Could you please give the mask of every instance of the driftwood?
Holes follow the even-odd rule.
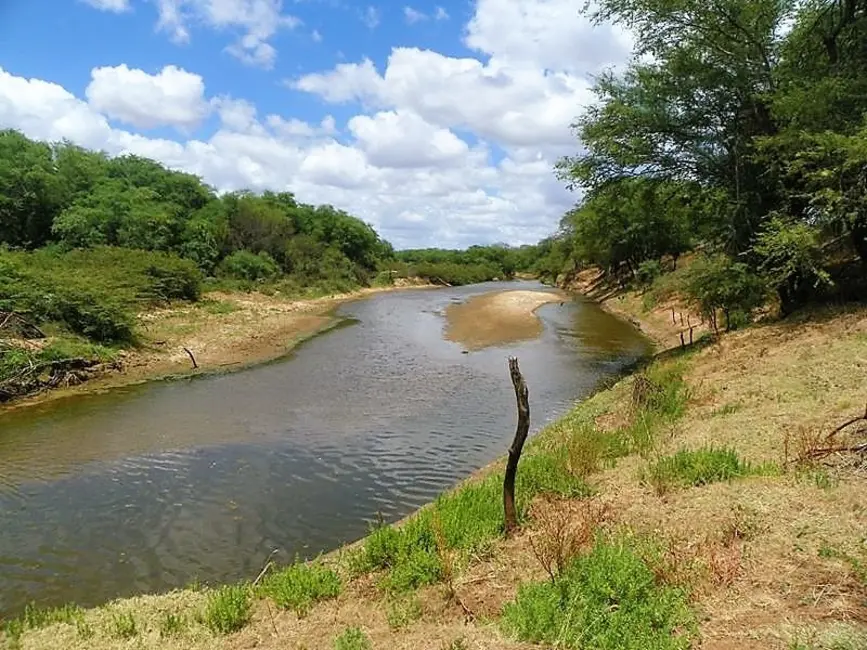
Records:
[[[529,419],[530,415],[527,385],[520,371],[517,358],[509,358],[509,369],[516,396],[518,420],[515,436],[508,453],[508,459],[506,467],[503,488],[504,512],[504,525],[507,536],[517,529],[518,525],[514,491],[516,475],[519,461],[529,430]]]
[[[189,357],[192,363],[192,365],[193,369],[197,369],[198,365],[196,360],[193,354],[187,347],[183,347],[183,349]]]
[[[77,385],[110,368],[115,368],[120,365],[116,362],[104,364],[96,360],[81,358],[69,358],[58,360],[39,362],[31,362],[17,372],[0,380],[0,403],[40,392],[47,389]]]
[[[835,437],[842,432],[856,424],[861,423],[867,424],[867,406],[865,406],[864,414],[853,418],[841,424],[825,436],[824,442],[827,446],[821,447],[816,446],[810,449],[805,453],[806,458],[817,459],[824,458],[836,453],[867,453],[867,442],[863,442],[855,444],[833,444]]]
[[[36,326],[31,323],[23,316],[16,312],[0,310],[0,334],[13,336],[17,338],[30,339],[40,339],[45,338],[45,334]]]

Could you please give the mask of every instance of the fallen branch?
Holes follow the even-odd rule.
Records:
[[[198,365],[196,360],[193,354],[187,347],[183,347],[183,349],[189,357],[193,365],[193,369],[197,369]]]
[[[826,436],[826,440],[830,440],[839,433],[849,427],[859,422],[863,421],[867,422],[867,406],[865,406],[865,411],[863,415],[854,418],[840,425],[832,431]]]

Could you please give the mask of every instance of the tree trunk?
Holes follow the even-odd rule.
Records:
[[[517,405],[518,421],[514,439],[509,449],[503,487],[503,492],[505,531],[507,536],[517,529],[518,525],[514,491],[518,464],[529,429],[529,412],[528,389],[519,368],[517,358],[509,358],[509,366],[511,379],[514,387]]]
[[[851,227],[851,238],[853,247],[861,259],[862,265],[867,267],[867,217],[854,222]]]

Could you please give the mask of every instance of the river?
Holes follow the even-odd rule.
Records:
[[[460,346],[443,339],[443,309],[476,294],[503,288],[537,289],[542,285],[524,282],[386,293],[343,305],[338,311],[348,324],[308,341],[284,359],[231,374],[153,383],[53,401],[0,414],[0,617],[17,614],[31,600],[47,607],[72,601],[88,607],[120,596],[162,591],[197,581],[216,583],[254,577],[275,548],[280,561],[309,557],[363,536],[379,513],[388,521],[397,520],[504,453],[514,432],[515,405],[506,362],[507,355],[517,355],[529,387],[534,432],[606,379],[650,352],[648,342],[631,327],[584,300],[546,305],[537,312],[546,326],[538,339],[464,354]]]

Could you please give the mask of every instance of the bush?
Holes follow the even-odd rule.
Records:
[[[636,271],[636,279],[639,284],[644,287],[648,287],[654,283],[656,279],[662,275],[663,271],[661,263],[657,260],[646,260],[639,265]]]
[[[226,257],[220,264],[218,268],[218,274],[252,282],[259,282],[272,279],[280,274],[280,269],[277,263],[268,253],[262,252],[255,254],[246,250],[239,250]]]
[[[522,585],[514,602],[506,605],[503,612],[503,625],[507,632],[524,641],[589,650],[684,650],[690,647],[690,636],[694,626],[694,617],[688,605],[687,595],[680,589],[658,584],[653,570],[630,546],[626,540],[603,540],[599,539],[588,554],[577,558],[552,582]]]
[[[228,634],[239,630],[247,625],[251,618],[251,600],[249,588],[245,585],[226,585],[209,595],[204,616],[207,627],[217,634]]]
[[[298,563],[271,575],[262,583],[261,592],[272,599],[278,607],[285,609],[293,609],[299,617],[306,615],[313,604],[318,601],[335,597],[340,594],[341,586],[339,578],[335,572],[329,568],[317,563],[306,564]]]
[[[736,262],[724,255],[697,259],[686,274],[685,292],[690,302],[717,328],[717,311],[722,310],[726,318],[727,329],[737,320],[749,320],[753,310],[763,305],[767,297],[767,286],[764,280],[750,271],[746,264]]]

